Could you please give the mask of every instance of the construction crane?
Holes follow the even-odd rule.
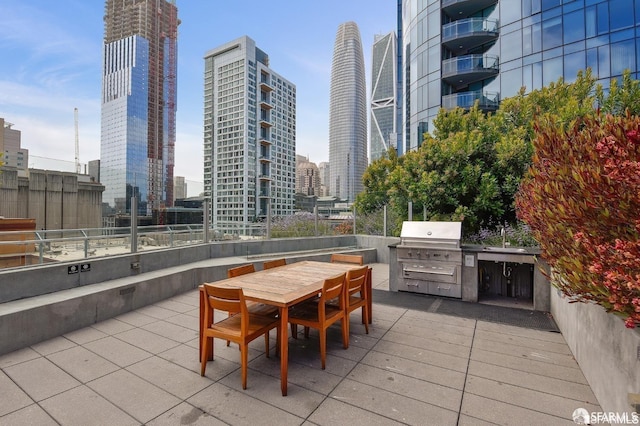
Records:
[[[81,173],[81,169],[79,159],[79,143],[78,120],[78,108],[74,108],[75,131],[75,162],[76,174],[80,174]]]

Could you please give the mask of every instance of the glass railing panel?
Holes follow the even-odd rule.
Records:
[[[494,20],[479,18],[469,18],[452,22],[443,26],[442,33],[443,41],[449,40],[481,33],[498,33],[498,21]]]
[[[457,107],[465,109],[472,108],[477,100],[481,109],[496,109],[499,105],[499,93],[495,92],[470,91],[444,96],[442,99],[442,106],[446,109],[453,109]]]
[[[453,75],[470,72],[489,70],[499,70],[499,57],[495,55],[464,55],[466,56],[456,57],[443,61],[442,71],[443,75]]]

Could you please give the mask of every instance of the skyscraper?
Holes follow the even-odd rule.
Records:
[[[423,132],[433,130],[432,122],[441,107],[448,109],[456,107],[469,108],[477,101],[481,110],[492,111],[499,107],[500,100],[517,94],[521,87],[525,87],[527,92],[546,86],[562,77],[567,82],[573,81],[579,71],[590,67],[593,74],[606,90],[612,78],[620,77],[625,69],[630,69],[632,78],[639,79],[640,73],[640,0],[598,0],[580,1],[540,0],[479,0],[431,2],[399,0],[398,16],[399,34],[405,35],[402,40],[404,117],[404,142],[407,150],[416,148],[421,144]]]
[[[363,190],[362,177],[367,166],[367,108],[364,60],[360,35],[357,25],[353,22],[346,22],[339,26],[335,40],[331,76],[329,127],[329,153],[330,173],[329,190],[330,194],[346,201],[353,202],[357,194]]]
[[[397,137],[396,116],[397,107],[396,90],[397,72],[396,37],[394,31],[384,35],[376,35],[374,41],[372,52],[371,108],[370,149],[370,161],[372,162],[382,157],[390,147],[397,148]]]
[[[114,213],[131,213],[130,198],[135,195],[138,200],[138,213],[148,215],[153,209],[173,205],[173,181],[176,128],[177,27],[179,23],[175,1],[157,0],[107,0],[104,13],[105,29],[103,52],[101,138],[101,183],[105,185],[103,201],[109,205]]]
[[[212,225],[217,228],[223,228],[231,223],[234,229],[248,229],[248,225],[267,217],[269,205],[274,216],[284,216],[293,214],[295,204],[296,86],[269,68],[269,56],[257,47],[251,38],[244,36],[209,51],[205,54],[204,101],[204,179],[205,198],[210,199],[210,215]]]

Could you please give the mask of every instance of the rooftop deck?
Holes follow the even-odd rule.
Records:
[[[207,377],[199,376],[198,345],[198,294],[195,290],[0,357],[0,424],[74,425],[167,424],[292,424],[351,424],[479,425],[488,424],[574,424],[571,413],[580,406],[590,412],[602,410],[563,338],[551,320],[532,311],[466,303],[458,301],[383,291],[388,288],[388,264],[373,264],[373,323],[368,336],[360,322],[360,312],[352,314],[350,348],[342,349],[339,325],[329,333],[327,368],[321,371],[317,335],[312,329],[310,339],[290,339],[288,397],[281,397],[278,357],[265,358],[260,338],[252,343],[247,390],[241,388],[238,348],[215,340],[215,361],[207,366]]]

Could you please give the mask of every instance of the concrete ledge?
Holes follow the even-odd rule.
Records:
[[[127,277],[125,277],[0,304],[0,355],[67,333],[185,292],[194,289],[203,282],[211,282],[226,278],[226,271],[231,266],[253,262],[257,269],[262,269],[262,262],[267,259],[249,260],[245,257],[228,257],[212,259],[175,266]],[[298,254],[293,256],[285,256],[283,252],[274,257],[285,257],[289,263],[305,260],[329,261],[331,253],[342,253],[363,254],[366,263],[373,263],[377,261],[376,248],[343,250],[336,248],[330,252]]]

